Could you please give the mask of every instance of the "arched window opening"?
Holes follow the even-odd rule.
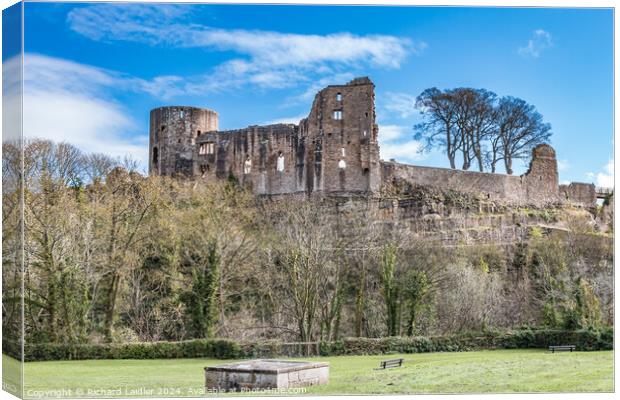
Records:
[[[337,93],[336,96],[336,101],[342,101],[342,95],[341,93]]]
[[[339,163],[338,164],[338,168],[341,169],[345,169],[346,167],[346,163],[344,159],[340,159]]]
[[[282,152],[279,152],[276,165],[276,168],[278,172],[283,172],[284,170],[284,156]]]

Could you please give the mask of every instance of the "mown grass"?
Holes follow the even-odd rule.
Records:
[[[512,393],[535,392],[613,392],[613,351],[562,353],[552,354],[543,350],[490,350],[472,352],[408,354],[399,355],[322,357],[313,359],[330,362],[330,381],[329,385],[307,388],[307,394],[409,394],[432,393]],[[64,397],[90,397],[203,396],[204,367],[223,363],[227,361],[208,359],[170,359],[166,360],[101,360],[30,362],[25,364],[25,397],[54,397],[57,393]],[[404,367],[385,370],[374,370],[382,359],[405,358]],[[3,357],[4,364],[17,362],[7,357]]]

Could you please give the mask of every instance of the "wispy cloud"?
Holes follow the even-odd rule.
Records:
[[[395,114],[402,118],[406,118],[410,117],[416,113],[415,104],[416,96],[406,93],[386,92],[381,98],[381,106],[386,112]]]
[[[539,58],[544,50],[553,46],[552,35],[548,32],[542,29],[538,29],[533,32],[533,36],[528,42],[527,46],[518,48],[518,52],[522,57],[531,58]]]
[[[603,170],[597,173],[590,172],[586,174],[588,178],[594,180],[596,186],[612,188],[614,187],[614,160],[610,159],[606,165],[604,166]]]
[[[394,159],[400,162],[411,163],[421,160],[424,156],[420,152],[422,146],[420,142],[412,139],[412,134],[411,127],[396,125],[380,125],[379,130],[380,158],[386,160]]]
[[[42,138],[57,141],[66,141],[87,152],[99,152],[121,157],[129,155],[145,164],[147,158],[148,138],[147,134],[137,134],[137,124],[121,106],[112,99],[110,92],[112,88],[126,87],[131,90],[139,90],[142,84],[140,80],[102,69],[65,60],[34,54],[26,54],[24,58],[24,87],[23,102],[24,120],[23,129],[25,138]],[[2,64],[6,74],[16,73],[15,69],[21,68],[17,59],[11,59]]]
[[[191,7],[175,5],[113,4],[101,4],[73,9],[66,18],[70,27],[76,32],[93,40],[104,41],[127,41],[144,43],[148,45],[187,48],[200,48],[211,51],[233,51],[236,56],[189,82],[184,82],[176,77],[150,82],[151,90],[156,91],[162,88],[172,91],[180,85],[184,85],[183,91],[200,92],[217,90],[251,84],[261,88],[290,88],[302,83],[310,83],[318,77],[331,76],[353,70],[362,70],[368,68],[398,68],[409,54],[420,54],[427,46],[425,42],[387,35],[356,35],[346,32],[323,35],[307,35],[256,30],[232,29],[221,29],[191,22]]]

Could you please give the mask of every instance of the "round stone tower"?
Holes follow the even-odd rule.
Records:
[[[196,138],[206,132],[218,130],[218,115],[215,111],[193,107],[175,106],[169,106],[153,109],[150,113],[149,160],[149,174],[172,176],[178,175],[191,176],[193,169],[193,161]]]

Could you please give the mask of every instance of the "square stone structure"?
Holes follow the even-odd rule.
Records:
[[[329,381],[329,364],[324,362],[291,361],[281,360],[257,359],[205,368],[205,386],[207,390],[236,391],[256,389],[280,389],[304,387],[325,384]]]

